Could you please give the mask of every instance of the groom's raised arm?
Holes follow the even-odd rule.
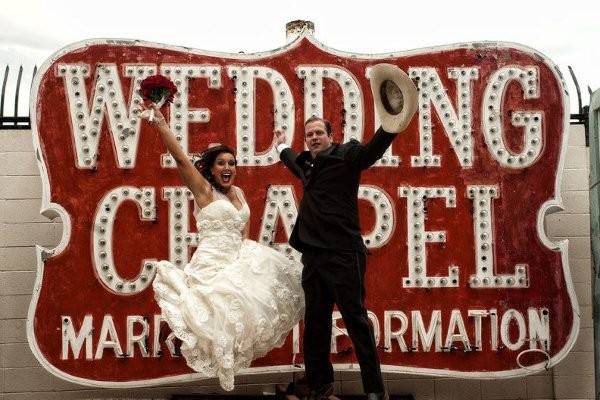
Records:
[[[345,155],[346,159],[363,169],[370,167],[380,158],[391,144],[396,135],[407,128],[418,107],[417,89],[411,79],[398,66],[390,64],[378,64],[372,67],[370,83],[376,110],[381,120],[381,126],[370,141],[363,145],[357,142],[352,143]]]
[[[278,145],[279,156],[280,154],[280,159],[289,170],[295,175],[302,180],[306,180],[303,172],[299,165],[296,163],[297,155],[290,147],[281,147],[281,150]]]
[[[302,169],[296,161],[297,161],[298,154],[293,151],[285,142],[285,135],[281,130],[276,130],[274,133],[277,145],[277,152],[279,153],[280,159],[283,163],[292,173],[303,181],[303,183],[306,183],[306,178]]]
[[[385,152],[397,135],[396,133],[388,133],[380,127],[371,139],[366,144],[362,144],[356,141],[354,146],[350,146],[345,156],[345,159],[357,165],[362,169],[368,168],[381,158]]]

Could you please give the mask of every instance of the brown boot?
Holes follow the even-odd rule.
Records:
[[[379,393],[367,393],[367,400],[389,400],[389,396],[387,392],[383,392]]]
[[[337,399],[333,394],[333,383],[329,383],[321,386],[317,389],[316,390],[312,390],[306,399],[307,400],[329,400],[331,396],[335,399]]]
[[[304,377],[301,377],[295,381],[291,382],[287,385],[276,385],[276,398],[279,400],[299,400],[304,399],[308,397],[310,393],[310,389]]]

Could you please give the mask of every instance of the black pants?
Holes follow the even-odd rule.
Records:
[[[303,343],[304,359],[306,370],[306,377],[311,388],[317,389],[322,385],[334,382],[333,369],[330,359],[330,348],[332,328],[332,314],[334,302],[338,306],[360,365],[364,392],[384,392],[384,387],[373,332],[364,303],[365,292],[364,281],[366,258],[365,253],[355,252],[343,252],[320,249],[310,249],[303,252],[302,261],[303,265],[302,284],[305,295],[306,308],[304,322],[305,326]]]

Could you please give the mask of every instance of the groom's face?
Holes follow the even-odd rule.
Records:
[[[305,142],[308,149],[311,153],[313,157],[318,153],[326,149],[331,145],[332,141],[331,134],[327,134],[325,124],[322,120],[316,120],[310,122],[305,125]]]

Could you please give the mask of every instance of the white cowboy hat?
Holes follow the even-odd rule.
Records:
[[[408,125],[417,109],[418,103],[418,96],[416,87],[406,73],[397,66],[390,64],[378,64],[371,67],[370,78],[370,82],[376,110],[379,116],[382,128],[386,131],[392,133],[397,133],[403,131]]]

